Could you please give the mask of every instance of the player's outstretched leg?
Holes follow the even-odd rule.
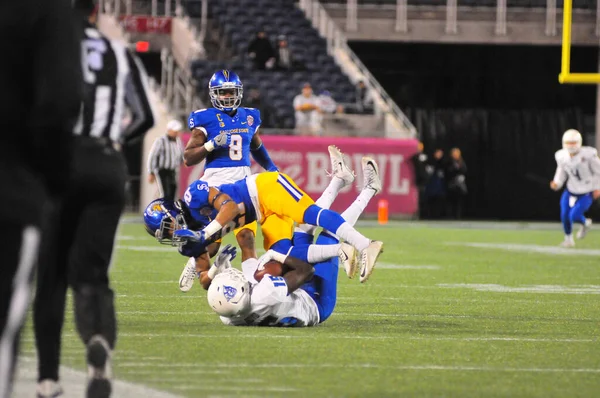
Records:
[[[363,181],[363,187],[360,193],[356,199],[341,215],[350,225],[354,225],[372,198],[381,191],[382,185],[377,164],[374,159],[367,157],[363,157],[362,161]],[[358,261],[346,261],[342,263],[349,278],[353,278],[358,270]],[[363,283],[368,277],[360,279]],[[370,275],[370,272],[365,272],[365,275]]]
[[[571,211],[571,207],[569,202],[571,194],[566,190],[562,194],[560,202],[561,214],[561,219],[565,236],[564,241],[559,245],[562,247],[574,247],[575,245],[573,238],[572,231]]]
[[[194,286],[194,282],[197,278],[196,265],[196,261],[194,257],[189,257],[187,262],[183,269],[179,279],[179,289],[183,292],[187,292]]]
[[[576,236],[579,239],[583,239],[589,231],[591,229],[592,221],[591,219],[586,219],[584,214],[591,206],[593,202],[593,198],[591,194],[587,194],[578,198],[576,202],[571,211],[571,224],[574,224],[576,222],[582,225],[578,232]]]
[[[577,239],[583,239],[591,229],[592,225],[592,219],[588,218],[585,218],[585,222],[584,222],[576,235]]]
[[[346,165],[341,152],[335,145],[330,145],[328,148],[330,156],[331,166],[331,173],[328,173],[332,178],[328,186],[320,197],[316,200],[315,204],[320,207],[328,210],[339,193],[341,189],[353,183],[355,179],[355,173]],[[316,228],[314,225],[302,224],[297,227],[295,231],[301,233],[302,231],[310,235],[314,235]]]
[[[383,249],[383,242],[377,241],[372,242],[357,231],[350,223],[346,222],[342,216],[332,211],[321,208],[315,205],[311,205],[306,211],[304,215],[304,222],[320,226],[342,238],[360,251],[360,278],[361,282],[365,282],[369,277],[372,272],[378,257]],[[364,160],[366,175],[365,181],[373,184],[372,191],[377,192],[381,187],[375,184],[380,183],[378,167],[374,160],[370,158],[365,158]]]

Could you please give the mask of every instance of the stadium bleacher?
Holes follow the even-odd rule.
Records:
[[[301,85],[305,82],[310,82],[316,95],[325,90],[330,91],[334,99],[340,103],[354,102],[355,87],[334,61],[332,57],[327,54],[325,41],[306,18],[303,12],[296,7],[293,0],[283,0],[276,2],[264,0],[222,0],[209,2],[209,16],[215,23],[235,55],[234,59],[227,61],[196,60],[192,62],[192,74],[198,82],[197,86],[201,96],[206,98],[205,92],[208,81],[215,70],[226,68],[236,71],[243,81],[245,90],[256,88],[260,90],[262,100],[273,110],[276,127],[294,128],[293,98],[301,92]],[[259,29],[264,29],[274,46],[279,35],[286,35],[293,58],[305,66],[303,70],[287,71],[258,71],[251,68],[249,59],[246,54],[248,45]],[[196,2],[184,2],[189,14],[197,13]]]

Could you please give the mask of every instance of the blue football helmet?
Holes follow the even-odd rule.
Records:
[[[173,232],[182,228],[187,228],[183,215],[175,203],[160,198],[153,201],[147,206],[144,212],[144,222],[146,231],[152,236],[156,238],[160,244],[169,244],[174,246],[185,243],[176,238],[173,238]]]
[[[209,82],[209,93],[213,106],[218,109],[225,112],[230,112],[238,108],[241,104],[243,93],[243,86],[240,79],[236,73],[226,70],[220,70],[213,74],[213,75]]]

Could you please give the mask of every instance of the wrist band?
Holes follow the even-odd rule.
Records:
[[[208,141],[204,144],[204,148],[209,152],[212,152],[214,150],[215,146],[213,141],[211,140],[209,141]]]

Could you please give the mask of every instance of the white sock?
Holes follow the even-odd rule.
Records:
[[[247,280],[251,283],[257,283],[257,282],[254,277],[254,273],[255,273],[258,267],[258,259],[254,258],[250,258],[242,262],[241,267],[242,265],[242,271]]]
[[[347,222],[344,222],[335,232],[336,235],[343,239],[348,243],[355,247],[357,250],[361,251],[368,247],[370,243],[370,240],[361,234],[355,229]]]
[[[341,215],[348,223],[353,226],[356,222],[368,204],[370,200],[374,197],[375,193],[374,189],[366,188],[368,189],[363,189],[359,195],[355,200]]]
[[[316,201],[316,205],[320,207],[325,209],[329,209],[332,203],[333,203],[339,192],[344,186],[344,181],[338,177],[334,176],[325,190],[322,194]]]
[[[329,209],[331,205],[337,196],[339,192],[344,186],[344,181],[339,178],[334,176],[325,190],[320,197],[316,200],[315,204],[320,207],[324,209]],[[317,226],[306,224],[302,224],[298,227],[308,234],[314,236]]]
[[[571,241],[575,240],[573,238],[573,235],[571,234],[567,235],[565,235],[565,240]]]
[[[314,244],[309,246],[307,256],[308,263],[314,264],[315,263],[319,263],[330,259],[331,258],[338,256],[338,252],[341,244],[323,245],[318,245]]]

